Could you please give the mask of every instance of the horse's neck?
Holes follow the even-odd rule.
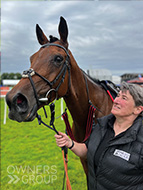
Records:
[[[73,129],[74,134],[77,136],[77,139],[81,139],[84,138],[88,113],[89,103],[89,98],[95,106],[103,112],[96,111],[96,117],[100,117],[109,113],[111,108],[111,104],[112,104],[110,99],[106,92],[102,88],[102,87],[90,80],[80,69],[77,65],[78,64],[72,64],[71,71],[71,84],[68,95],[64,98],[68,108],[72,116],[74,122]],[[88,97],[86,84],[85,80],[85,76],[87,81],[88,87],[89,97]],[[109,102],[110,104],[108,107]]]
[[[77,140],[82,139],[85,133],[86,121],[87,120],[88,108],[89,104],[88,103],[88,99],[85,82],[84,79],[82,72],[79,69],[73,72],[72,71],[71,69],[71,84],[68,95],[64,99],[68,108],[73,119],[74,124],[73,125],[73,132],[76,139]],[[79,129],[83,128],[82,129],[82,130]]]

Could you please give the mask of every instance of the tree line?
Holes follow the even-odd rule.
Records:
[[[14,80],[18,79],[21,79],[22,77],[21,73],[3,73],[1,76],[1,80],[8,79],[14,79],[12,80],[16,79]]]

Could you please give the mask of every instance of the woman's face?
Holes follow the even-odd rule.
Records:
[[[113,106],[111,112],[113,114],[116,116],[122,117],[126,117],[131,115],[133,114],[136,107],[135,104],[133,97],[131,95],[128,90],[125,92],[120,91],[114,101]]]

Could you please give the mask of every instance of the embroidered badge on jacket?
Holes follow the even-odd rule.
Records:
[[[130,155],[130,154],[122,150],[116,149],[113,154],[114,155],[123,159],[129,161]]]

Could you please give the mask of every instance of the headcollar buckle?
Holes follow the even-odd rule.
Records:
[[[28,70],[23,71],[22,76],[24,78],[26,78],[30,76],[28,75],[32,76],[35,75],[35,71],[31,68]]]

